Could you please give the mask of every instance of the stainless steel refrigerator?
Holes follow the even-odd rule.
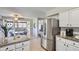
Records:
[[[55,49],[56,44],[55,46],[56,43],[55,42],[56,39],[55,38],[58,33],[59,35],[60,30],[59,32],[59,23],[58,19],[52,18],[47,18],[49,19],[45,19],[43,25],[43,33],[41,39],[41,47],[45,49],[46,50],[51,51],[55,51],[56,47]]]

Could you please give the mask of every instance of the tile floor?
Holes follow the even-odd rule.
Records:
[[[39,38],[33,38],[31,41],[31,51],[46,51],[41,47],[41,43],[40,45],[41,42],[41,39]]]

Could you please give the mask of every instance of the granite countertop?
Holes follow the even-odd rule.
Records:
[[[24,37],[20,39],[19,37],[15,37],[17,38],[15,39],[11,42],[3,44],[0,44],[0,48],[6,46],[19,43],[22,42],[28,41],[32,39],[27,37],[26,38]],[[6,39],[7,39],[7,38],[6,37]],[[24,38],[25,38],[25,39],[24,40]]]
[[[74,42],[79,42],[79,39],[78,39],[73,36],[71,37],[67,36],[63,37],[59,35],[56,36],[69,40],[76,41]]]

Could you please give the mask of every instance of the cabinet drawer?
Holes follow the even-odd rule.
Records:
[[[30,51],[30,46],[25,46],[27,47],[22,47],[22,51]]]
[[[15,50],[15,45],[10,45],[8,46],[7,46],[0,48],[0,51],[10,51]]]
[[[73,46],[77,47],[78,49],[79,47],[79,43],[77,42],[73,42]]]
[[[8,47],[6,46],[1,48],[0,47],[0,51],[8,51]]]
[[[79,48],[79,43],[74,41],[68,40],[66,40],[67,45],[68,44]]]
[[[18,49],[15,50],[17,51],[22,51],[22,48],[18,48]]]
[[[27,42],[23,42],[22,45],[23,46],[30,46],[30,41],[25,41]]]
[[[60,40],[61,41],[66,42],[66,39],[60,37],[56,37],[56,40]]]
[[[73,45],[73,41],[67,39],[66,42],[66,44]]]
[[[9,45],[8,48],[9,51],[15,50],[15,45]]]
[[[22,43],[17,43],[16,45],[15,43],[15,48],[19,48],[22,47]]]

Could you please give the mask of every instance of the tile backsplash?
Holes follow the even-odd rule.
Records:
[[[78,34],[79,36],[79,28],[77,27],[72,27],[74,36],[76,34]],[[61,31],[65,31],[67,28],[68,27],[61,27]]]

